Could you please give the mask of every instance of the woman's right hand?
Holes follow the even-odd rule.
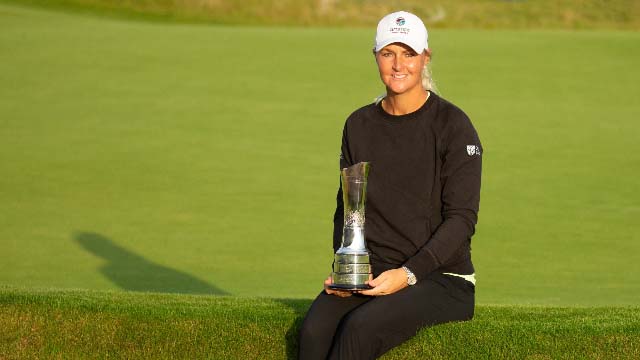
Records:
[[[341,291],[329,289],[328,286],[332,284],[332,278],[330,274],[324,282],[324,289],[327,294],[334,295],[341,297],[348,297],[352,295],[352,293],[348,291]]]

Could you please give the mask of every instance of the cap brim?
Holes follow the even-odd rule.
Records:
[[[407,42],[405,37],[394,37],[392,38],[386,39],[385,41],[379,44],[376,44],[375,51],[376,52],[380,51],[381,49],[390,44],[395,43],[401,43],[406,45],[413,49],[416,53],[421,54],[424,50],[428,49],[423,45],[425,44],[412,44],[408,42]]]

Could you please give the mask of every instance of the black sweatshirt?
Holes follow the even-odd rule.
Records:
[[[462,110],[432,92],[424,105],[413,113],[397,116],[386,113],[379,104],[374,103],[360,108],[348,117],[343,132],[340,167],[344,168],[363,161],[371,162],[367,186],[365,234],[375,276],[385,270],[406,265],[419,279],[434,271],[461,274],[474,274],[470,251],[470,239],[474,233],[479,207],[482,147],[473,125]],[[334,252],[340,247],[343,227],[343,209],[342,188],[337,194],[337,206],[334,217]]]

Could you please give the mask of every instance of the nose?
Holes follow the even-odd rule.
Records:
[[[392,67],[394,71],[399,71],[402,69],[403,65],[403,61],[402,56],[395,56],[393,61],[393,65]]]

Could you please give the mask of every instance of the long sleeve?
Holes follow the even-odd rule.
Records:
[[[371,104],[357,110],[348,117],[343,131],[340,163],[341,169],[365,160],[371,164],[367,182],[366,225],[366,241],[372,263],[384,268],[406,266],[420,279],[435,271],[470,274],[474,271],[470,250],[470,239],[474,232],[479,208],[482,146],[470,120],[461,109],[433,93],[425,104],[415,112],[403,115],[393,115],[386,113],[379,104]],[[338,249],[342,239],[344,206],[340,188],[338,188],[334,218],[334,250]]]
[[[481,179],[482,155],[483,150],[477,134],[470,121],[465,115],[454,117],[443,137],[444,154],[441,173],[442,187],[442,209],[441,213],[442,221],[429,240],[404,264],[415,273],[418,278],[423,277],[446,264],[449,259],[459,251],[469,247],[470,238],[474,234],[479,208]]]

